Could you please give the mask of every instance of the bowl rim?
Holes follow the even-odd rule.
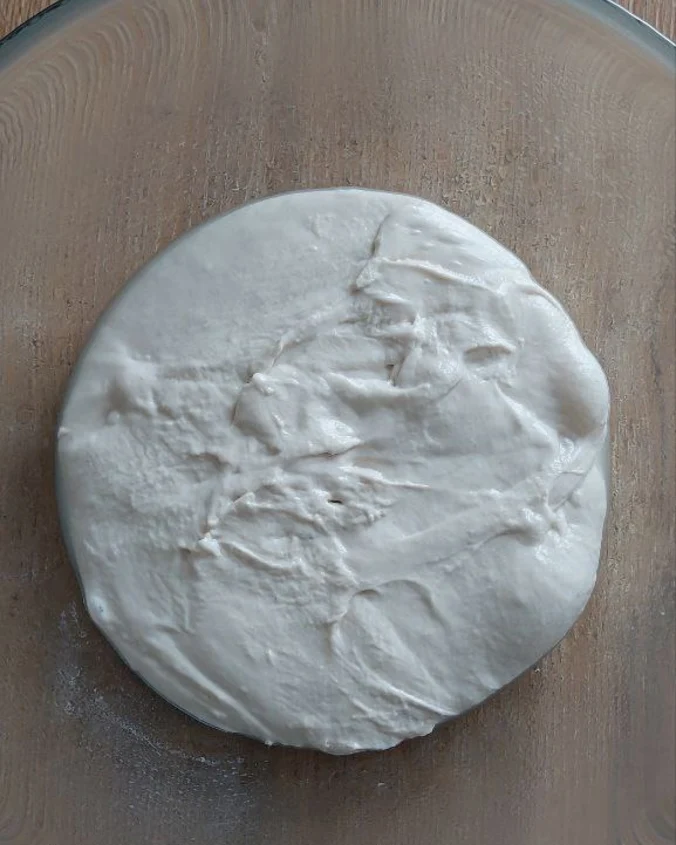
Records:
[[[652,52],[667,65],[676,74],[676,42],[660,31],[654,26],[614,0],[550,0],[553,5],[567,3],[577,8],[581,14],[590,15],[613,25],[626,36]],[[29,46],[28,39],[31,35],[37,36],[42,28],[52,31],[58,27],[66,25],[73,12],[79,11],[85,14],[93,14],[96,10],[114,2],[114,0],[55,0],[47,8],[33,15],[0,39],[0,73],[14,54]]]

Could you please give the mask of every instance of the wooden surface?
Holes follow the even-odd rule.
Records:
[[[0,55],[0,788],[0,843],[19,845],[567,845],[674,845],[674,785],[675,360],[674,171],[674,69],[624,34],[573,6],[546,0],[356,0],[351,4],[330,0],[92,0],[91,4],[68,4]],[[134,270],[185,228],[248,199],[290,188],[342,184],[402,190],[436,200],[488,230],[526,260],[539,280],[564,302],[608,373],[613,397],[612,498],[598,587],[584,616],[567,639],[537,667],[476,711],[392,752],[337,759],[315,753],[269,748],[202,727],[161,701],[126,669],[88,621],[59,536],[53,488],[53,429],[65,381],[96,317]],[[38,8],[39,0],[2,0],[0,31]],[[673,4],[642,5],[673,28]]]
[[[617,0],[620,4],[649,23],[671,39],[676,41],[676,2],[672,0]],[[49,7],[54,0],[3,0],[3,4],[0,10],[0,38],[13,30],[33,15]]]

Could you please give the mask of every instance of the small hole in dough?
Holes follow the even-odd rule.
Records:
[[[511,350],[504,346],[496,345],[484,345],[472,348],[465,351],[464,356],[466,361],[473,364],[477,364],[490,363],[510,354]]]

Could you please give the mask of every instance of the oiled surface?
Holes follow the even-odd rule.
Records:
[[[674,548],[675,460],[674,67],[620,28],[561,0],[354,0],[71,0],[0,49],[0,799],[0,841],[20,845],[221,845],[627,845],[669,845],[674,842]],[[64,383],[96,317],[130,274],[176,235],[207,217],[258,196],[289,188],[345,184],[408,191],[442,203],[494,234],[530,264],[537,278],[565,303],[607,370],[613,394],[612,501],[599,586],[583,618],[563,644],[538,667],[478,710],[392,752],[336,759],[309,752],[269,749],[201,727],[157,698],[124,667],[86,618],[59,536],[53,489],[53,429]],[[0,32],[38,8],[38,2],[3,0]],[[673,3],[639,2],[667,31],[673,27]]]

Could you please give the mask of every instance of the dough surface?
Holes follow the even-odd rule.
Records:
[[[144,268],[105,314],[77,367],[64,407],[58,439],[59,494],[65,531],[91,616],[128,664],[165,698],[206,723],[273,743],[308,746],[339,754],[392,747],[477,704],[528,668],[561,639],[584,607],[595,582],[606,503],[605,478],[601,466],[609,403],[605,376],[561,306],[537,284],[513,254],[467,222],[426,201],[402,195],[343,188],[287,194],[253,203],[191,231]]]

